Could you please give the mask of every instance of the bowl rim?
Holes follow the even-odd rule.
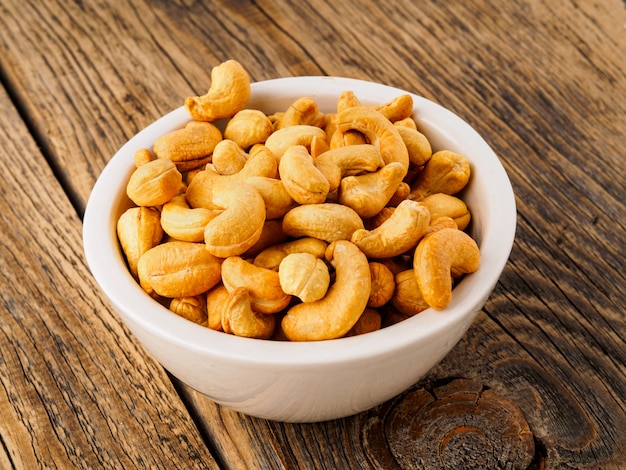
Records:
[[[482,152],[482,159],[489,167],[492,189],[499,197],[493,203],[491,212],[499,226],[498,232],[485,233],[481,242],[481,266],[454,289],[469,291],[461,303],[460,295],[454,296],[449,306],[443,311],[429,309],[401,322],[364,335],[315,342],[290,342],[240,338],[197,325],[174,314],[146,294],[131,276],[123,260],[115,231],[115,221],[125,194],[120,194],[126,183],[121,177],[130,175],[136,148],[150,146],[156,137],[181,126],[191,119],[183,105],[166,114],[136,134],[121,147],[106,165],[91,191],[83,218],[83,243],[87,263],[98,285],[122,317],[155,335],[188,350],[234,361],[297,367],[305,365],[327,365],[339,361],[343,363],[386,354],[394,354],[461,321],[471,324],[495,286],[506,264],[514,242],[516,227],[516,204],[511,183],[501,162],[486,141],[465,121],[448,109],[419,95],[383,84],[353,78],[318,76],[303,76],[273,79],[251,83],[252,96],[249,104],[270,100],[275,96],[307,90],[306,95],[314,97],[351,90],[366,102],[383,103],[400,94],[409,93],[414,101],[414,115],[426,114],[433,125],[445,122],[462,130],[465,139]]]

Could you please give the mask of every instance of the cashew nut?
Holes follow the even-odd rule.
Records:
[[[280,283],[278,272],[268,269],[256,266],[249,262],[238,256],[231,256],[222,262],[222,281],[228,292],[232,294],[236,288],[243,287],[249,291],[253,310],[266,314],[278,312],[286,308],[292,298],[282,290]]]
[[[430,142],[426,136],[417,130],[412,128],[397,125],[395,126],[403,140],[407,148],[409,160],[410,164],[421,170],[431,157],[432,155],[432,148]]]
[[[303,253],[307,253],[321,259],[325,256],[326,249],[328,245],[325,241],[316,238],[306,237],[282,243],[269,247],[258,254],[252,263],[258,266],[277,271],[282,260],[290,254]]]
[[[207,224],[221,212],[204,208],[190,208],[183,193],[175,196],[162,207],[160,222],[164,232],[173,238],[181,241],[196,242],[200,242],[204,240],[204,231]]]
[[[277,219],[281,218],[291,209],[296,206],[296,203],[287,191],[283,183],[280,179],[258,176],[246,178],[246,182],[257,189],[264,200],[266,208],[266,219]]]
[[[174,163],[169,160],[161,159],[157,159],[136,168],[131,175],[126,190],[128,197],[138,206],[158,206],[167,202],[178,193],[182,186],[182,175],[177,169]]]
[[[395,291],[392,300],[392,305],[402,314],[406,316],[413,316],[429,308],[429,304],[425,301],[416,279],[415,271],[412,269],[407,269],[396,274],[395,279]]]
[[[428,209],[433,220],[437,219],[444,216],[453,219],[456,225],[459,230],[464,230],[470,222],[471,216],[466,204],[460,198],[450,195],[442,193],[435,193],[423,199],[422,202]]]
[[[419,201],[432,194],[438,193],[455,194],[465,187],[470,177],[470,168],[469,161],[463,156],[454,152],[443,150],[434,153],[428,161],[412,186],[412,191],[409,198]]]
[[[404,119],[410,117],[413,111],[413,100],[411,96],[412,95],[404,94],[398,96],[390,101],[381,105],[376,106],[376,110],[384,116],[391,122],[399,121]]]
[[[349,240],[356,229],[364,228],[362,219],[354,210],[347,206],[333,203],[322,203],[320,204],[309,204],[297,206],[287,212],[283,218],[283,231],[289,236],[296,238],[307,236],[330,242],[337,240]]]
[[[435,309],[444,309],[452,299],[452,279],[457,278],[464,274],[476,271],[480,263],[480,254],[476,242],[466,233],[457,229],[445,228],[434,232],[423,238],[418,245],[415,251],[413,266],[418,285],[426,302]]]
[[[323,340],[343,337],[354,325],[366,307],[371,288],[371,275],[367,258],[354,244],[344,240],[339,240],[328,246],[326,258],[335,268],[335,281],[329,289],[325,297],[315,302],[301,303],[289,309],[282,321],[282,330],[289,339],[295,341]]]
[[[229,294],[227,306],[222,311],[222,327],[224,332],[247,338],[267,339],[271,337],[274,331],[276,320],[274,315],[259,314],[253,310],[250,292],[244,288],[235,288]]]
[[[237,173],[243,169],[249,157],[249,156],[234,140],[224,139],[216,145],[212,155],[211,162],[216,172],[222,175],[229,175]]]
[[[207,322],[206,301],[204,296],[199,295],[199,296],[176,298],[171,300],[169,307],[169,310],[184,318],[197,324],[206,326]]]
[[[274,130],[271,120],[260,110],[248,109],[242,109],[233,116],[228,122],[224,130],[224,138],[229,139],[235,142],[243,149],[247,149],[255,144],[264,143],[269,136]]]
[[[161,296],[170,298],[185,297],[192,297],[206,292],[220,281],[220,274],[221,260],[209,253],[202,244],[178,241],[173,241],[155,246],[143,254],[139,260],[137,269],[140,285],[149,294],[155,293]]]
[[[222,132],[212,123],[206,122],[190,121],[185,127],[170,132],[156,139],[153,146],[153,150],[158,158],[170,160],[175,163],[180,172],[184,172],[201,167],[210,161],[213,152],[216,146],[222,139]]]
[[[371,291],[367,306],[373,308],[381,307],[392,299],[395,289],[395,282],[394,275],[390,269],[385,264],[378,262],[370,262],[369,264],[371,276]]]
[[[279,161],[286,150],[295,145],[303,145],[310,151],[312,141],[314,137],[326,140],[326,132],[322,129],[316,126],[306,125],[296,125],[281,128],[277,130],[268,137],[265,144],[274,154]]]
[[[264,223],[260,238],[254,245],[244,252],[241,256],[245,258],[252,258],[267,248],[286,241],[287,237],[282,230],[282,220],[266,220]]]
[[[339,191],[340,196],[339,199],[340,203],[351,208],[360,216],[364,218],[369,218],[374,216],[385,207],[398,188],[401,183],[403,178],[406,173],[402,165],[398,162],[392,162],[387,164],[378,171],[361,175],[344,177],[341,181]]]
[[[405,174],[408,170],[409,163],[408,152],[405,144],[396,127],[382,114],[371,107],[363,106],[347,108],[336,115],[336,129],[335,134],[340,140],[344,133],[350,130],[355,130],[361,132],[366,138],[368,142],[376,146],[379,150],[385,165],[395,161],[401,164]]]
[[[382,319],[380,314],[375,308],[366,308],[361,315],[353,327],[348,332],[345,337],[355,336],[379,330],[382,325]]]
[[[324,128],[328,118],[319,109],[317,104],[312,97],[301,97],[291,104],[282,117],[279,128],[297,125],[309,125]]]
[[[304,146],[300,145],[296,145],[287,149],[280,160],[279,167],[279,174],[286,190],[293,199],[300,204],[316,204],[324,202],[329,191],[330,184],[324,175],[315,165],[313,159]]]
[[[309,253],[293,253],[286,256],[280,263],[278,272],[281,287],[285,293],[296,296],[303,302],[311,302],[319,300],[324,297],[328,289],[330,282],[330,276],[328,268],[325,262],[321,259]]]
[[[223,331],[222,322],[223,316],[227,314],[223,312],[228,309],[229,294],[225,286],[220,282],[206,293],[207,327],[217,331]]]
[[[146,207],[133,207],[128,209],[122,214],[118,220],[116,229],[119,241],[127,261],[129,269],[134,277],[137,278],[137,264],[142,255],[151,248],[159,244],[163,236],[163,231],[160,222],[160,214],[154,209]]]
[[[420,239],[424,234],[429,225],[430,219],[430,213],[424,205],[415,201],[403,200],[387,220],[371,231],[364,229],[355,231],[350,240],[356,245],[370,258],[390,258],[402,254],[415,247]]]
[[[218,119],[232,116],[245,107],[251,92],[249,75],[240,63],[234,60],[228,60],[214,67],[211,72],[211,85],[206,95],[185,98],[185,106],[192,118],[198,121],[214,121]]]
[[[360,145],[350,145],[329,150],[318,156],[315,160],[315,165],[326,178],[330,184],[329,191],[333,191],[338,188],[343,177],[350,174],[356,175],[362,172],[372,172],[383,166],[382,158],[379,151],[372,144],[364,144]]]

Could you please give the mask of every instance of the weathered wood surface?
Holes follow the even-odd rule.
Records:
[[[626,289],[624,247],[626,232],[626,119],[626,9],[623,2],[525,1],[268,2],[114,1],[109,3],[5,0],[0,5],[0,78],[8,94],[1,95],[0,153],[3,176],[0,219],[4,236],[0,251],[3,280],[0,329],[0,463],[3,468],[62,467],[211,467],[215,460],[224,468],[626,468]],[[98,173],[126,139],[164,113],[181,105],[186,96],[206,92],[211,67],[230,57],[243,62],[254,80],[299,75],[339,75],[378,81],[412,91],[444,104],[476,127],[503,160],[517,194],[518,237],[501,280],[473,327],[447,358],[420,383],[384,405],[351,418],[320,424],[282,424],[247,417],[220,407],[179,383],[170,384],[166,374],[148,357],[119,322],[89,276],[80,248],[80,217]],[[510,429],[519,429],[518,439],[508,439]],[[498,411],[480,421],[484,409]]]

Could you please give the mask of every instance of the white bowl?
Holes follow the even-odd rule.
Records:
[[[469,328],[495,286],[509,256],[515,236],[516,210],[512,187],[505,171],[492,149],[468,124],[445,108],[414,94],[414,117],[436,150],[447,149],[461,153],[469,159],[473,174],[463,196],[472,213],[470,233],[481,249],[481,264],[478,270],[461,281],[454,291],[450,305],[443,311],[429,309],[398,324],[364,335],[327,341],[295,343],[242,338],[211,330],[188,321],[172,313],[145,294],[129,273],[116,236],[116,220],[131,203],[125,193],[125,186],[134,167],[134,152],[140,147],[150,148],[157,137],[182,126],[190,119],[184,107],[174,110],[140,132],[126,143],[109,162],[94,186],[84,216],[84,247],[87,261],[95,279],[122,319],[147,350],[175,377],[220,404],[252,416],[288,422],[315,422],[345,417],[371,408],[399,394],[414,384],[447,354]],[[253,83],[249,107],[271,113],[286,109],[297,97],[312,96],[323,111],[335,110],[338,95],[352,89],[363,104],[382,104],[407,91],[360,80],[331,77],[297,77]]]

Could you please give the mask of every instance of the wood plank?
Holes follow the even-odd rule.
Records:
[[[35,468],[39,466],[67,468],[171,467],[182,461],[190,468],[216,468],[216,464],[166,374],[132,337],[104,301],[83,260],[80,220],[5,93],[0,88],[0,112],[3,122],[0,132],[0,171],[3,175],[0,199],[0,230],[3,235],[0,247],[0,431],[0,460],[4,468]]]
[[[457,377],[471,378],[517,405],[528,422],[536,441],[535,467],[587,466],[618,469],[626,465],[625,295],[623,242],[626,231],[623,170],[626,103],[626,12],[620,0],[588,3],[569,0],[514,2],[363,2],[357,6],[346,2],[120,2],[97,9],[86,4],[5,1],[0,18],[0,65],[28,123],[80,211],[100,170],[119,146],[136,131],[182,102],[185,96],[206,90],[210,67],[229,57],[244,62],[255,80],[283,76],[313,74],[341,75],[378,81],[416,92],[444,104],[474,125],[500,155],[516,190],[519,218],[517,241],[503,277],[475,325],[451,354],[420,383],[391,402],[354,418],[310,425],[288,425],[249,418],[222,408],[182,385],[180,392],[200,418],[201,431],[213,442],[222,461],[231,467],[311,468],[349,463],[362,468],[410,467],[414,443],[390,424],[421,393]],[[404,420],[406,436],[412,421]]]

